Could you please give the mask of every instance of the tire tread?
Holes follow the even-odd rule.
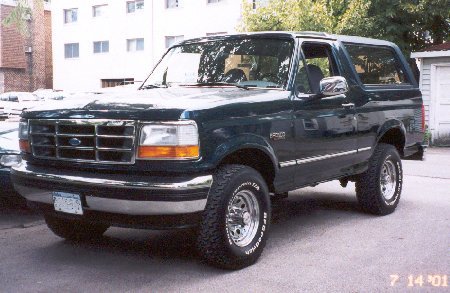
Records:
[[[223,226],[220,215],[221,208],[223,208],[222,196],[226,187],[232,178],[246,169],[250,169],[258,175],[257,171],[247,166],[241,165],[224,165],[215,172],[213,184],[211,187],[207,204],[203,213],[203,217],[198,234],[197,246],[201,256],[205,262],[217,267],[227,269],[239,269],[247,266],[256,261],[262,251],[256,252],[250,257],[243,257],[239,258],[230,254],[226,246],[227,239],[224,239]]]
[[[396,204],[392,208],[388,208],[380,198],[379,175],[380,164],[383,164],[382,160],[386,153],[390,152],[394,152],[399,159],[398,153],[396,149],[393,145],[383,143],[379,143],[375,149],[369,161],[369,166],[366,171],[358,176],[355,186],[357,198],[362,209],[366,212],[378,215],[386,215],[391,213],[395,210]],[[397,203],[398,201],[401,195],[398,195]]]

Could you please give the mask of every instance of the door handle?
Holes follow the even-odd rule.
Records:
[[[355,104],[353,103],[344,103],[346,104],[342,104],[342,107],[345,109],[353,109],[355,108]]]

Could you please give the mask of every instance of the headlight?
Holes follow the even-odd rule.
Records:
[[[178,122],[157,124],[144,124],[141,129],[138,152],[138,159],[195,159],[199,158],[199,141],[197,125],[194,121],[182,121]]]
[[[19,155],[2,155],[0,159],[0,165],[7,167],[11,167],[20,163],[21,161],[21,156]]]
[[[29,134],[29,126],[27,121],[21,121],[19,124],[19,145],[20,149],[22,152],[31,153],[31,149],[28,138],[29,137],[28,132]]]

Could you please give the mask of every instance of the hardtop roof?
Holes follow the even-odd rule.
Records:
[[[324,32],[306,31],[293,32],[287,31],[265,31],[261,32],[245,32],[241,33],[212,36],[207,36],[198,38],[190,39],[181,42],[178,44],[187,44],[192,43],[203,42],[209,40],[216,40],[230,38],[236,38],[248,36],[259,37],[269,37],[292,38],[324,39],[327,40],[338,41],[346,43],[366,44],[370,45],[389,46],[393,46],[394,44],[388,41],[377,39],[355,36],[342,35],[330,34]]]

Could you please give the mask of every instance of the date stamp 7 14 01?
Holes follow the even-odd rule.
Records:
[[[427,286],[438,287],[448,287],[448,276],[445,274],[421,274],[413,275],[411,274],[405,277],[403,277],[397,274],[390,274],[390,285],[393,287],[397,286],[416,287],[423,287]]]

